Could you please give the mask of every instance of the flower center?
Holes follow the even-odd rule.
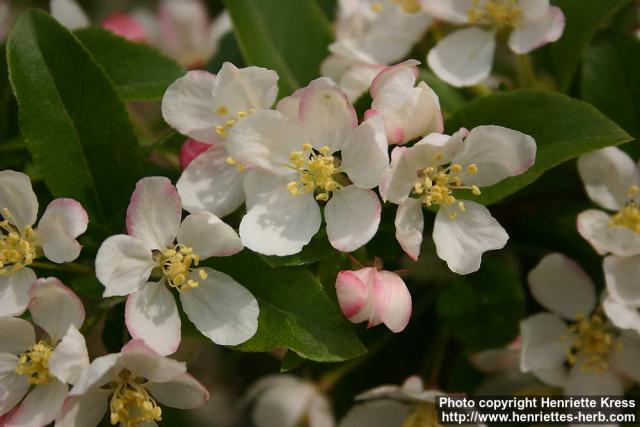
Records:
[[[17,374],[26,376],[28,384],[38,385],[47,384],[50,379],[50,374],[48,366],[49,361],[53,349],[50,345],[41,341],[32,346],[27,352],[22,353],[19,357],[19,361],[15,371]]]
[[[478,169],[475,164],[469,164],[464,172],[461,164],[451,164],[448,166],[430,166],[421,170],[417,173],[418,178],[413,187],[413,194],[417,196],[428,207],[435,205],[450,206],[456,204],[459,211],[465,212],[464,202],[458,201],[453,194],[455,190],[469,189],[475,195],[481,195],[480,189],[476,185],[468,186],[464,185],[463,178],[468,175],[476,174]],[[453,219],[457,217],[458,213],[453,211],[449,213],[449,217]],[[435,162],[442,159],[442,154],[438,154],[434,158]]]
[[[12,274],[26,266],[31,264],[37,256],[37,236],[35,231],[30,227],[25,227],[21,232],[15,227],[8,223],[8,219],[11,218],[11,213],[6,208],[1,211],[3,219],[0,223],[0,276]]]
[[[192,248],[182,244],[178,244],[157,253],[155,257],[159,267],[160,267],[170,286],[175,288],[182,292],[195,288],[199,286],[199,282],[188,278],[189,273],[195,269],[199,263],[200,259],[198,255],[194,253]],[[199,268],[198,273],[200,279],[206,279],[208,274],[203,270]]]
[[[472,6],[467,13],[470,24],[487,25],[499,28],[512,28],[521,22],[523,11],[522,7],[518,4],[518,0],[474,0]]]
[[[567,329],[568,335],[561,338],[564,339],[572,338],[571,345],[567,350],[567,360],[570,365],[574,365],[580,361],[582,364],[581,369],[585,371],[590,371],[600,373],[606,372],[609,367],[608,359],[611,349],[618,351],[622,348],[619,342],[614,342],[615,335],[615,331],[602,315],[595,313],[590,318],[582,315],[576,316],[576,322]]]
[[[340,171],[336,164],[334,156],[330,155],[330,147],[324,146],[316,151],[309,143],[302,145],[302,151],[293,151],[290,155],[290,162],[287,166],[293,169],[299,173],[299,179],[296,181],[292,181],[287,184],[287,190],[294,196],[318,191],[315,198],[320,201],[326,201],[330,198],[330,193],[343,187],[336,181],[335,177]]]
[[[624,207],[610,218],[610,226],[620,226],[628,228],[637,233],[640,233],[640,210],[633,197],[640,193],[640,187],[634,185],[629,188],[629,200],[625,207]]]
[[[218,135],[222,138],[226,138],[230,129],[240,120],[246,117],[257,110],[255,108],[251,108],[246,111],[239,111],[234,114],[231,113],[229,109],[226,105],[219,105],[216,109],[216,115],[222,119],[226,119],[224,124],[216,126],[215,130]]]
[[[401,427],[434,427],[439,426],[436,408],[434,404],[429,402],[423,402],[417,405],[416,405],[414,410],[404,422]]]
[[[135,427],[143,423],[157,421],[161,421],[162,410],[161,409],[143,386],[146,380],[139,378],[133,378],[128,370],[123,370],[119,376],[119,380],[115,385],[113,394],[110,403],[110,421],[112,425],[119,423],[126,427]]]

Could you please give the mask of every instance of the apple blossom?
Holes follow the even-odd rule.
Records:
[[[479,269],[484,251],[503,248],[508,239],[507,233],[483,205],[469,200],[459,200],[459,190],[470,190],[472,194],[479,195],[482,187],[493,185],[508,177],[522,174],[535,162],[536,146],[533,138],[517,131],[498,126],[479,126],[469,131],[462,129],[451,136],[440,134],[430,134],[410,148],[397,146],[393,151],[391,163],[380,185],[382,199],[399,205],[395,220],[396,238],[406,253],[416,261],[420,253],[424,223],[422,207],[438,207],[433,230],[433,238],[438,256],[446,261],[451,271],[460,274],[469,274]]]
[[[490,75],[496,44],[495,38],[498,33],[508,33],[508,47],[515,53],[520,55],[525,54],[546,44],[557,41],[564,31],[565,19],[560,8],[550,5],[548,0],[422,0],[423,8],[435,17],[451,23],[471,26],[456,31],[440,40],[428,53],[427,60],[429,65],[439,78],[456,87],[469,86],[479,83]]]
[[[66,27],[72,30],[89,26],[90,22],[86,14],[75,0],[50,0],[50,7],[51,15]]]
[[[411,316],[412,308],[411,296],[403,280],[395,273],[389,271],[379,270],[375,267],[366,267],[355,271],[345,270],[338,273],[336,280],[336,288],[338,300],[343,313],[351,322],[357,323],[368,321],[368,328],[384,323],[392,332],[401,332],[407,325]]]
[[[147,177],[138,182],[127,211],[127,235],[111,236],[101,244],[96,257],[96,276],[105,287],[104,296],[128,296],[125,311],[125,322],[132,337],[143,341],[157,353],[165,355],[175,352],[181,340],[181,321],[171,288],[177,290],[184,311],[199,331],[218,344],[229,345],[239,344],[251,338],[257,330],[259,309],[255,297],[232,278],[225,274],[206,267],[197,268],[199,262],[212,256],[229,256],[242,250],[240,239],[233,229],[210,212],[196,212],[189,215],[181,222],[182,209],[180,199],[175,188],[166,177]]]
[[[536,300],[551,312],[536,314],[522,321],[520,326],[522,343],[521,358],[521,369],[525,372],[531,372],[547,384],[563,387],[566,395],[622,395],[623,389],[622,374],[639,381],[640,371],[636,362],[640,349],[640,337],[637,333],[616,328],[596,305],[597,299],[594,284],[580,266],[562,254],[555,253],[546,256],[529,274],[528,279],[531,292]]]
[[[205,210],[220,216],[224,216],[234,211],[243,203],[245,198],[242,188],[245,177],[244,166],[235,159],[229,156],[228,149],[225,145],[230,129],[256,111],[270,108],[276,100],[278,75],[273,71],[256,67],[248,67],[239,69],[230,63],[224,63],[219,73],[215,75],[204,71],[191,71],[170,86],[163,97],[162,105],[163,117],[169,124],[183,134],[197,141],[211,144],[211,148],[200,155],[188,165],[176,185],[186,210],[190,212]]]
[[[232,156],[250,169],[243,185],[247,199],[247,213],[240,224],[240,234],[243,244],[254,251],[267,255],[290,255],[299,252],[319,229],[321,222],[321,210],[317,202],[327,202],[324,211],[327,233],[332,246],[340,251],[349,252],[361,247],[373,237],[378,228],[381,207],[377,195],[369,189],[377,186],[388,161],[387,145],[382,122],[376,117],[358,125],[355,110],[344,95],[329,78],[320,78],[278,103],[278,111],[259,111],[237,124],[230,133],[228,148]],[[341,150],[341,160],[334,154]]]
[[[426,83],[422,81],[415,85],[418,74],[417,66],[420,62],[413,60],[408,60],[402,63],[383,69],[375,78],[371,86],[372,106],[365,114],[366,119],[375,115],[380,115],[384,118],[387,137],[390,144],[402,144],[431,133],[441,133],[444,129],[443,120],[438,97],[435,93]]]
[[[326,396],[311,383],[298,378],[292,375],[283,374],[268,376],[259,380],[250,387],[245,398],[248,402],[253,402],[252,419],[256,427],[297,427],[301,421],[307,419],[309,427],[334,427],[334,421],[330,403]]]
[[[0,317],[0,416],[7,415],[2,426],[9,427],[26,426],[38,427],[51,423],[63,405],[68,393],[68,385],[76,382],[85,368],[90,365],[84,338],[78,330],[84,321],[85,313],[81,302],[73,292],[54,278],[39,279],[31,288],[29,308],[34,323],[45,331],[46,335],[37,341],[33,326],[27,320],[11,317]]]
[[[203,405],[209,400],[209,393],[198,381],[186,372],[185,364],[156,354],[140,340],[132,340],[123,347],[120,353],[109,354],[95,359],[82,374],[69,393],[70,397],[56,418],[56,427],[72,427],[80,425],[88,427],[97,426],[108,410],[111,424],[119,424],[123,426],[155,426],[162,418],[162,410],[158,403],[178,409],[193,409]]]
[[[387,65],[406,57],[412,47],[424,34],[431,22],[431,17],[423,11],[417,0],[340,0],[338,4],[338,19],[336,25],[336,41],[329,46],[330,53],[321,66],[322,75],[333,79],[347,95],[352,103],[367,90],[377,73]]]
[[[28,292],[30,287],[36,280],[36,275],[29,267],[35,259],[43,256],[56,263],[63,263],[75,260],[80,254],[81,246],[75,239],[86,231],[88,223],[87,213],[76,200],[61,198],[53,200],[47,207],[39,222],[38,227],[34,229],[38,211],[38,201],[31,185],[29,177],[22,173],[9,170],[0,171],[0,237],[0,316],[17,316],[23,313],[29,302]]]

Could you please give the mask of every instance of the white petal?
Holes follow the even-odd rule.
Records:
[[[405,147],[395,147],[391,154],[391,163],[389,167],[383,174],[379,189],[383,201],[390,201],[399,205],[407,199],[417,179],[417,170],[412,169],[409,165],[407,159],[407,155],[409,148]]]
[[[236,167],[228,164],[227,159],[229,155],[224,145],[220,144],[214,144],[205,152],[201,154],[191,162],[183,172],[176,184],[177,189],[184,207],[188,212],[209,211],[221,217],[225,216],[235,211],[244,201],[244,193],[242,187],[244,176]]]
[[[299,381],[282,384],[268,388],[258,396],[252,414],[253,421],[257,427],[295,427],[304,416],[310,402],[316,392],[311,385]]]
[[[640,254],[640,234],[636,233],[632,230],[626,227],[610,225],[610,217],[604,212],[592,209],[579,213],[577,223],[578,232],[590,243],[599,254],[603,255],[609,253],[621,256],[632,256]]]
[[[34,329],[28,321],[19,318],[9,317],[0,317],[0,353],[8,353],[17,355],[25,351],[35,343],[35,334]]]
[[[607,295],[602,304],[605,313],[612,323],[618,327],[624,329],[632,329],[640,332],[640,313],[637,307],[623,303],[615,299],[611,295]]]
[[[197,273],[193,272],[191,278],[199,282],[199,286],[188,291],[180,293],[180,296],[184,311],[200,332],[216,343],[222,345],[236,345],[246,341],[257,332],[259,308],[256,298],[245,288],[228,275],[208,268],[203,268],[208,277],[204,279],[197,278]]]
[[[553,386],[560,387],[564,387],[567,381],[569,372],[563,365],[557,368],[550,370],[533,370],[532,373],[539,379],[544,383]]]
[[[530,290],[535,299],[546,309],[567,319],[575,319],[578,315],[589,316],[596,303],[596,297],[595,286],[589,277],[575,261],[559,253],[554,253],[544,257],[536,267],[529,272],[528,279]]]
[[[186,372],[186,366],[184,362],[180,362],[157,354],[140,340],[135,339],[128,342],[122,349],[119,365],[129,370],[133,375],[148,379],[151,382],[161,383],[171,381],[177,378]]]
[[[393,400],[377,400],[357,405],[348,412],[344,419],[340,422],[339,427],[402,427],[411,412],[410,406]]]
[[[379,271],[374,277],[373,287],[374,309],[375,316],[379,318],[392,332],[400,332],[405,329],[410,319],[412,311],[412,301],[411,296],[404,282],[397,274],[387,271]]]
[[[545,14],[548,10],[550,6],[549,0],[519,0],[518,3],[522,10],[524,15],[525,15],[529,18],[534,18],[539,17]]]
[[[6,276],[0,276],[0,316],[19,316],[26,310],[29,300],[28,292],[31,286],[37,279],[35,273],[29,268],[23,268],[16,273]]]
[[[164,383],[150,383],[145,386],[157,401],[163,405],[180,409],[194,409],[206,404],[209,398],[209,394],[205,387],[196,379],[186,372],[175,379]]]
[[[82,247],[75,239],[85,232],[89,221],[88,216],[82,205],[73,199],[59,198],[51,202],[47,207],[38,225],[37,229],[39,240],[44,252],[45,256],[52,261],[58,263],[70,262],[76,259],[79,255]]]
[[[69,29],[72,30],[89,26],[90,22],[86,14],[78,4],[73,0],[51,0],[50,5],[51,15],[63,25]]]
[[[65,384],[74,384],[80,377],[82,373],[90,364],[88,353],[84,336],[80,333],[76,327],[72,325],[54,349],[49,360],[49,371]]]
[[[117,366],[121,359],[121,353],[116,353],[98,357],[93,360],[88,368],[84,370],[70,391],[70,396],[80,396],[92,391],[117,378]]]
[[[433,238],[438,256],[447,262],[448,267],[457,274],[467,274],[477,271],[480,267],[482,254],[486,251],[504,248],[509,237],[505,230],[491,215],[487,208],[475,202],[464,201],[465,212],[460,212],[456,218],[451,219],[446,209],[442,207],[438,210],[434,225]]]
[[[417,66],[419,62],[415,60],[408,60],[398,64],[385,68],[376,77],[372,83],[371,88],[371,95],[373,99],[372,108],[385,114],[396,112],[405,105],[409,98],[418,74]]]
[[[31,386],[27,382],[26,376],[20,375],[15,372],[16,367],[19,361],[18,357],[7,353],[0,353],[0,417],[8,412],[16,406],[22,399]]]
[[[517,26],[511,34],[508,43],[512,51],[518,54],[525,54],[546,44],[557,41],[562,35],[565,25],[565,17],[560,8],[556,7],[550,7],[540,16],[532,18],[525,18],[521,24]]]
[[[368,189],[376,187],[379,185],[385,170],[389,165],[388,146],[384,126],[384,122],[381,117],[377,116],[367,120],[350,133],[342,148],[341,157],[341,168],[349,177],[352,182],[359,187]]]
[[[634,162],[629,156],[617,147],[608,147],[580,157],[578,161],[578,170],[590,198],[596,203],[609,210],[617,210],[624,206],[629,198],[629,186],[640,183],[640,175]]]
[[[74,292],[55,278],[51,277],[46,279],[39,279],[32,287],[30,291],[30,302],[28,307],[33,319],[33,322],[46,331],[54,343],[64,336],[72,325],[79,329],[83,323],[85,318],[85,311],[82,302]]]
[[[380,221],[381,209],[380,202],[375,192],[358,188],[354,185],[350,185],[334,193],[325,207],[324,214],[327,225],[326,229],[328,237],[333,247],[344,252],[352,252],[366,244],[377,232]]]
[[[30,392],[19,406],[16,411],[11,414],[5,424],[5,427],[30,427],[43,426],[52,422],[58,412],[63,406],[68,390],[67,385],[55,380],[46,384],[37,386]]]
[[[208,212],[197,212],[186,217],[181,226],[177,238],[178,242],[193,248],[194,251],[202,260],[213,256],[228,256],[240,252],[243,248],[240,238],[234,229],[213,214]]]
[[[508,177],[520,175],[533,165],[536,155],[536,144],[534,139],[530,136],[517,131],[499,126],[480,126],[471,130],[461,147],[460,151],[453,157],[452,162],[461,165],[464,171],[471,164],[476,164],[478,172],[465,178],[465,184],[485,187],[493,185]]]
[[[0,211],[4,209],[8,209],[10,213],[10,218],[5,218],[10,223],[21,229],[27,226],[33,225],[37,219],[38,203],[35,193],[33,191],[29,177],[22,173],[9,170],[0,171]]]
[[[322,77],[311,82],[301,93],[299,111],[299,120],[309,136],[312,145],[316,148],[327,146],[334,152],[340,150],[345,140],[358,123],[356,112],[344,93],[338,89],[337,85],[330,79]]]
[[[621,302],[632,305],[640,305],[640,256],[628,257],[609,256],[604,259],[603,266],[607,289],[612,296]]]
[[[214,128],[222,122],[216,112],[217,106],[213,94],[215,86],[215,75],[201,70],[187,72],[185,76],[178,79],[167,88],[162,101],[162,113],[166,122],[181,133],[199,141],[211,143],[221,140],[219,136]]]
[[[424,218],[422,210],[422,204],[418,199],[409,198],[398,207],[395,219],[395,235],[402,248],[413,260],[417,260],[419,256],[423,238]]]
[[[564,391],[565,396],[574,396],[579,395],[584,396],[595,395],[600,396],[604,395],[613,396],[621,396],[624,392],[623,385],[620,379],[611,371],[607,371],[602,373],[590,371],[584,371],[581,367],[576,365],[571,371],[567,380]]]
[[[558,315],[547,313],[541,313],[532,316],[524,320],[520,323],[520,327],[522,347],[521,354],[521,370],[525,372],[541,370],[544,371],[553,371],[563,366],[566,359],[566,350],[571,344],[571,339],[561,339],[567,332],[567,326]]]
[[[363,94],[369,90],[371,84],[382,68],[381,66],[365,64],[367,65],[356,65],[347,70],[338,80],[340,88],[347,96],[350,101],[354,102],[360,98]]]
[[[410,148],[407,154],[407,163],[410,169],[416,172],[430,166],[441,166],[451,162],[454,155],[462,150],[464,140],[470,132],[465,128],[461,128],[451,136],[439,133],[431,133],[423,138]]]
[[[142,179],[137,183],[128,208],[126,222],[128,234],[145,242],[148,247],[155,249],[164,249],[173,243],[177,234],[180,223],[182,211],[180,198],[176,189],[168,178],[162,177],[148,177]]]
[[[640,360],[637,355],[640,354],[640,336],[635,332],[624,332],[617,340],[620,350],[613,352],[612,359],[613,368],[636,381],[640,381]]]
[[[55,427],[96,427],[102,419],[107,411],[108,405],[108,401],[111,391],[107,390],[97,389],[77,397],[71,397],[66,400],[61,410],[56,417]]]
[[[96,275],[98,279],[105,287],[104,297],[117,295],[124,296],[137,291],[148,279],[152,271],[156,266],[152,256],[152,249],[139,239],[126,235],[117,235],[110,237],[102,243],[96,256]]]
[[[408,102],[393,117],[387,117],[386,123],[387,127],[387,133],[390,143],[404,143],[431,133],[440,133],[444,131],[444,124],[438,96],[425,82],[419,82],[417,86],[411,90]]]
[[[429,65],[439,78],[455,87],[471,86],[479,83],[490,75],[495,48],[495,34],[491,31],[485,31],[476,27],[459,30],[439,41],[437,45],[428,52],[427,60]]]
[[[290,155],[292,151],[300,151],[304,143],[309,143],[309,138],[304,130],[297,122],[278,111],[270,110],[264,110],[252,114],[235,125],[229,135],[227,147],[231,156],[240,163],[248,167],[258,168],[270,173],[285,175],[291,174],[292,170],[285,165],[290,164]]]
[[[374,267],[367,267],[356,271],[345,270],[338,273],[335,284],[338,301],[342,312],[347,319],[354,323],[358,323],[371,318],[373,311],[373,302],[371,296],[373,276],[376,272]]]
[[[423,9],[433,16],[444,21],[456,24],[464,24],[468,22],[468,10],[474,5],[474,0],[422,0],[421,2]],[[533,0],[536,1],[545,1],[543,0]]]
[[[239,69],[229,62],[225,62],[217,75],[214,95],[216,103],[214,107],[217,108],[222,105],[228,108],[233,115],[240,111],[247,111],[251,108],[258,109],[266,109],[271,107],[276,100],[278,89],[277,84],[278,76],[275,71],[264,68],[252,66]]]
[[[144,341],[146,345],[160,355],[166,355],[174,353],[178,348],[181,341],[181,322],[177,307],[173,296],[166,286],[164,280],[158,283],[147,283],[138,291],[130,295],[127,299],[125,311],[125,321],[132,338]]]
[[[243,244],[250,249],[262,254],[283,256],[297,253],[307,244],[320,228],[321,218],[320,209],[315,199],[311,193],[293,196],[286,189],[287,181],[278,178],[258,171],[249,171],[244,184],[248,210],[240,225],[240,236]]]
[[[311,399],[308,409],[309,427],[335,427],[335,423],[330,401],[323,395],[317,394]]]

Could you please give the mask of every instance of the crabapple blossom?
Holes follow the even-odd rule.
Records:
[[[488,77],[491,71],[496,43],[496,36],[501,33],[508,34],[508,46],[515,53],[520,55],[525,54],[546,44],[557,41],[564,31],[565,19],[560,8],[550,5],[548,0],[422,0],[423,8],[435,17],[448,22],[469,26],[449,34],[437,43],[428,53],[427,60],[429,65],[439,78],[454,86],[459,87],[475,85]]]
[[[26,320],[13,317],[0,317],[0,416],[7,416],[2,425],[6,427],[29,426],[38,427],[51,423],[63,405],[68,393],[68,384],[74,384],[79,378],[84,369],[90,365],[84,338],[78,330],[84,321],[85,313],[81,302],[73,292],[54,278],[38,280],[30,289],[29,309],[34,323],[45,331],[46,335],[37,340],[33,326]]]
[[[209,392],[196,379],[186,372],[186,364],[156,354],[140,340],[132,340],[123,347],[120,353],[110,354],[96,358],[82,374],[69,393],[69,398],[56,418],[56,427],[72,427],[80,425],[88,427],[97,426],[108,411],[111,424],[119,424],[123,426],[155,426],[162,418],[162,410],[158,404],[180,409],[193,409],[203,405],[209,400]]]
[[[29,302],[28,294],[30,287],[36,280],[36,276],[29,266],[38,258],[43,256],[56,263],[63,263],[75,260],[80,254],[81,246],[75,239],[86,231],[88,223],[87,213],[77,201],[65,198],[54,199],[47,207],[36,228],[34,228],[38,212],[38,201],[31,185],[29,177],[22,173],[9,170],[0,171],[0,237],[0,316],[17,316],[23,313]]]
[[[469,190],[474,196],[481,193],[480,187],[491,186],[508,177],[522,174],[535,162],[536,144],[532,137],[517,131],[498,126],[480,126],[469,131],[463,128],[451,136],[440,134],[430,134],[410,148],[398,146],[393,150],[391,164],[386,172],[380,185],[382,199],[399,205],[395,220],[396,237],[405,252],[416,261],[420,253],[424,223],[422,207],[438,207],[433,230],[433,238],[438,256],[446,261],[451,271],[460,274],[469,274],[479,269],[484,251],[503,248],[508,239],[507,233],[491,215],[487,208],[473,201],[458,199],[460,190]]]
[[[368,328],[384,323],[392,332],[401,332],[407,325],[411,316],[412,309],[411,296],[403,280],[395,273],[389,271],[379,270],[375,267],[366,267],[355,271],[349,270],[339,271],[336,280],[336,288],[338,300],[343,313],[351,322],[356,323],[368,320]]]
[[[418,74],[417,66],[420,62],[413,60],[408,60],[402,63],[383,69],[375,78],[371,86],[371,93],[372,101],[371,108],[365,114],[366,119],[378,114],[384,118],[387,137],[390,144],[403,144],[414,139],[432,133],[442,133],[444,129],[443,120],[438,97],[435,93],[426,83],[422,81],[415,85]]]
[[[367,120],[359,126],[354,108],[332,80],[321,77],[280,102],[277,111],[259,111],[237,124],[230,134],[228,148],[232,156],[250,169],[243,185],[247,199],[247,212],[240,225],[240,236],[244,245],[257,252],[267,255],[290,255],[299,252],[319,229],[321,222],[321,209],[317,202],[326,202],[324,213],[328,237],[333,247],[341,251],[350,252],[362,246],[374,236],[379,224],[381,207],[377,195],[370,189],[377,186],[388,161],[387,145],[382,121],[377,118]],[[340,159],[334,154],[341,151]]]
[[[245,398],[248,401],[253,403],[252,414],[252,419],[256,427],[295,427],[300,425],[301,420],[307,419],[309,427],[331,427],[335,425],[330,403],[326,396],[311,383],[298,378],[292,375],[283,374],[268,376],[261,379],[250,387]]]
[[[340,0],[338,4],[338,19],[336,25],[336,41],[329,46],[330,53],[321,66],[322,75],[333,79],[346,94],[352,103],[360,97],[369,87],[374,78],[384,66],[406,57],[412,47],[423,35],[432,21],[431,17],[423,11],[417,0]]]
[[[247,174],[244,171],[245,166],[235,158],[230,157],[226,143],[230,129],[258,110],[270,108],[276,100],[278,76],[274,71],[256,67],[238,68],[226,61],[217,75],[202,71],[191,71],[177,80],[167,89],[162,102],[163,117],[169,124],[181,133],[199,142],[211,144],[209,150],[200,154],[186,167],[176,185],[185,209],[190,212],[205,210],[220,216],[224,216],[236,210],[244,201],[243,183]]]
[[[125,311],[125,322],[132,337],[143,341],[157,353],[165,355],[175,352],[181,340],[181,321],[171,288],[177,290],[184,311],[200,332],[218,344],[235,345],[246,341],[256,333],[258,322],[258,305],[254,296],[228,275],[206,267],[198,268],[199,262],[213,256],[229,256],[242,250],[240,239],[233,229],[210,212],[196,212],[189,215],[181,222],[182,207],[177,191],[168,179],[163,177],[147,177],[138,182],[127,211],[127,235],[111,236],[101,244],[96,257],[96,276],[105,287],[104,296],[128,296]]]
[[[562,254],[555,253],[546,256],[529,274],[528,279],[531,292],[536,300],[551,312],[536,314],[522,321],[520,326],[522,343],[521,358],[521,371],[531,372],[545,383],[563,388],[566,395],[621,395],[623,391],[622,375],[639,381],[640,371],[636,362],[640,349],[640,337],[637,333],[616,328],[597,305],[597,298],[594,284],[580,266]]]

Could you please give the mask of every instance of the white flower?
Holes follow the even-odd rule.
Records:
[[[469,86],[479,83],[490,75],[495,48],[495,38],[498,33],[505,32],[509,34],[508,45],[515,54],[525,54],[546,44],[558,40],[563,33],[565,21],[561,8],[549,5],[549,0],[422,0],[425,10],[440,19],[457,24],[467,24],[472,26],[456,31],[440,40],[436,46],[430,50],[427,59],[429,66],[442,80],[456,87]]]
[[[425,82],[421,81],[414,87],[418,74],[417,66],[420,62],[413,60],[408,60],[404,62],[384,69],[375,77],[371,87],[372,104],[370,109],[365,114],[366,119],[379,114],[384,120],[388,140],[390,144],[402,144],[431,133],[441,133],[444,129],[443,120],[438,97],[435,93]]]
[[[140,340],[132,340],[123,347],[120,353],[109,354],[95,359],[82,374],[69,393],[71,397],[66,401],[62,410],[56,418],[56,427],[97,426],[109,409],[111,424],[119,424],[123,426],[157,426],[156,421],[161,420],[162,411],[158,404],[180,409],[192,409],[202,406],[208,401],[209,393],[198,381],[186,372],[185,364],[156,354]]]
[[[230,133],[228,148],[233,157],[250,168],[244,183],[244,188],[247,199],[247,213],[240,224],[240,234],[243,244],[254,251],[267,255],[290,255],[299,252],[319,229],[321,222],[321,210],[316,201],[327,201],[324,212],[329,240],[336,249],[346,252],[353,251],[368,242],[377,230],[380,219],[380,203],[375,193],[369,189],[378,185],[382,173],[388,163],[387,143],[381,121],[372,119],[358,125],[355,111],[342,92],[328,78],[320,78],[280,102],[277,111],[259,111],[237,124]],[[341,161],[333,155],[341,150]]]
[[[536,314],[522,321],[520,326],[522,342],[521,369],[525,372],[531,372],[547,384],[563,387],[566,395],[620,395],[624,392],[621,374],[640,381],[640,370],[637,361],[640,354],[640,336],[636,333],[619,331],[596,306],[597,300],[594,284],[577,263],[561,254],[556,253],[546,256],[529,274],[528,280],[531,292],[535,299],[551,312]]]
[[[86,14],[75,0],[50,0],[50,7],[51,15],[62,24],[69,29],[72,30],[89,26],[90,22]]]
[[[473,201],[457,199],[459,190],[470,190],[475,196],[480,194],[480,188],[493,185],[508,177],[519,175],[528,169],[535,161],[536,145],[532,137],[516,131],[498,126],[480,126],[469,132],[464,128],[450,136],[432,133],[410,148],[398,146],[393,150],[391,164],[380,185],[380,192],[383,199],[399,205],[395,221],[397,239],[406,253],[415,260],[419,256],[424,224],[422,206],[439,206],[433,230],[433,238],[438,256],[445,261],[453,272],[460,274],[469,274],[479,269],[484,251],[503,248],[509,236],[485,207]]]
[[[30,287],[36,280],[36,275],[28,266],[38,257],[43,256],[56,263],[71,262],[80,255],[81,246],[75,239],[87,230],[88,217],[86,212],[79,203],[71,199],[61,198],[53,200],[47,207],[36,229],[32,228],[37,220],[38,202],[28,177],[23,173],[6,170],[0,172],[0,237],[0,316],[17,316],[23,313],[29,301],[28,292]]]
[[[63,405],[68,393],[68,384],[74,384],[79,378],[83,370],[90,365],[84,337],[77,331],[84,321],[85,313],[81,302],[73,292],[54,278],[39,279],[31,288],[29,308],[34,323],[45,331],[46,335],[37,341],[33,326],[23,319],[11,317],[0,317],[0,417],[6,415],[3,426],[8,427],[39,427],[51,423]]]
[[[412,311],[412,303],[411,296],[403,280],[395,273],[378,269],[374,267],[367,267],[355,271],[347,270],[340,271],[337,276],[335,285],[338,299],[343,314],[353,323],[368,321],[368,328],[384,323],[392,332],[401,332],[408,324]]]
[[[96,257],[96,276],[105,287],[104,296],[128,296],[125,311],[125,322],[132,337],[143,341],[157,353],[165,355],[175,352],[181,340],[181,321],[174,298],[169,289],[177,289],[185,313],[200,332],[218,344],[235,345],[250,339],[257,330],[259,309],[255,297],[232,278],[227,275],[209,268],[197,268],[199,261],[214,256],[229,256],[242,250],[242,245],[235,231],[213,214],[206,212],[197,212],[189,215],[181,222],[182,207],[176,189],[166,177],[148,177],[139,181],[131,198],[126,220],[128,235],[112,236],[103,242]]]
[[[211,148],[197,157],[185,170],[177,183],[177,187],[185,209],[190,212],[205,210],[220,216],[224,216],[234,211],[244,202],[243,183],[246,175],[243,171],[244,166],[235,159],[230,157],[225,143],[230,129],[244,118],[257,110],[270,108],[276,100],[278,75],[273,71],[256,67],[250,67],[239,69],[229,63],[224,63],[219,73],[214,75],[204,71],[191,71],[170,86],[163,97],[162,106],[163,117],[167,122],[181,133],[201,142],[212,144]]]
[[[248,389],[246,400],[254,402],[252,412],[252,420],[256,427],[297,427],[303,419],[307,419],[309,427],[335,427],[330,401],[312,384],[291,375],[282,374],[265,377],[254,384]]]
[[[432,21],[431,17],[422,10],[417,0],[341,0],[338,5],[338,17],[336,32],[337,41],[329,46],[330,56],[326,58],[321,67],[322,75],[331,78],[339,84],[340,89],[344,91],[352,102],[361,96],[369,87],[374,78],[384,65],[390,64],[407,56],[411,48],[423,35]]]

